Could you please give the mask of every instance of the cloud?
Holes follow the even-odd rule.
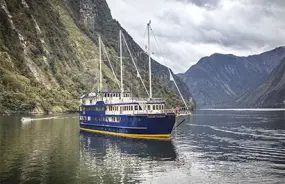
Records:
[[[122,25],[143,48],[147,42],[145,33],[146,23],[152,19],[152,27],[159,44],[159,49],[153,40],[152,47],[155,54],[155,58],[161,63],[167,62],[170,67],[176,72],[185,72],[189,67],[197,62],[202,57],[216,53],[231,53],[237,55],[246,55],[259,53],[285,44],[285,22],[282,17],[285,17],[285,1],[281,0],[270,1],[266,0],[166,0],[146,0],[142,1],[138,0],[107,0],[114,18],[118,20]]]

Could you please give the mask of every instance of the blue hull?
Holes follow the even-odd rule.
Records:
[[[158,114],[128,115],[114,115],[114,117],[119,117],[121,121],[117,122],[113,122],[99,121],[95,118],[101,117],[100,118],[112,117],[112,115],[105,116],[105,114],[93,112],[81,112],[80,115],[90,117],[86,119],[80,120],[80,129],[84,131],[120,136],[132,138],[147,139],[170,139],[170,135],[172,130],[175,123],[175,114],[172,113],[168,114]]]

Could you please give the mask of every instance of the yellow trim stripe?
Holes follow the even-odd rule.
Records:
[[[164,140],[170,140],[170,134],[129,134],[125,133],[111,132],[99,130],[96,130],[84,128],[81,128],[79,129],[84,131],[98,133],[104,134],[116,136],[125,137],[139,139],[147,139]]]

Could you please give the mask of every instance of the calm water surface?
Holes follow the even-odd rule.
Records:
[[[169,142],[134,140],[122,138],[82,133],[79,132],[78,119],[76,115],[61,116],[60,119],[43,119],[26,123],[21,123],[21,117],[15,116],[0,117],[0,183],[126,183],[251,183],[285,183],[285,112],[223,111],[197,111],[183,124],[173,132],[173,139]]]

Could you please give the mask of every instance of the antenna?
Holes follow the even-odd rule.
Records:
[[[149,60],[149,97],[151,100],[152,96],[152,81],[151,66],[151,58],[150,43],[150,29],[151,19],[147,25],[148,35],[148,47],[147,45]]]
[[[99,61],[100,59],[99,64],[99,91],[102,91],[102,55],[101,51],[102,53],[101,42],[101,38],[99,34],[98,38],[99,36],[98,41],[99,39]]]
[[[119,33],[120,43],[120,73],[121,77],[120,75],[121,82],[120,80],[121,84],[120,83],[121,90],[121,98],[122,100],[124,90],[123,85],[123,63],[122,58],[123,60],[122,55],[122,32],[120,29]]]

